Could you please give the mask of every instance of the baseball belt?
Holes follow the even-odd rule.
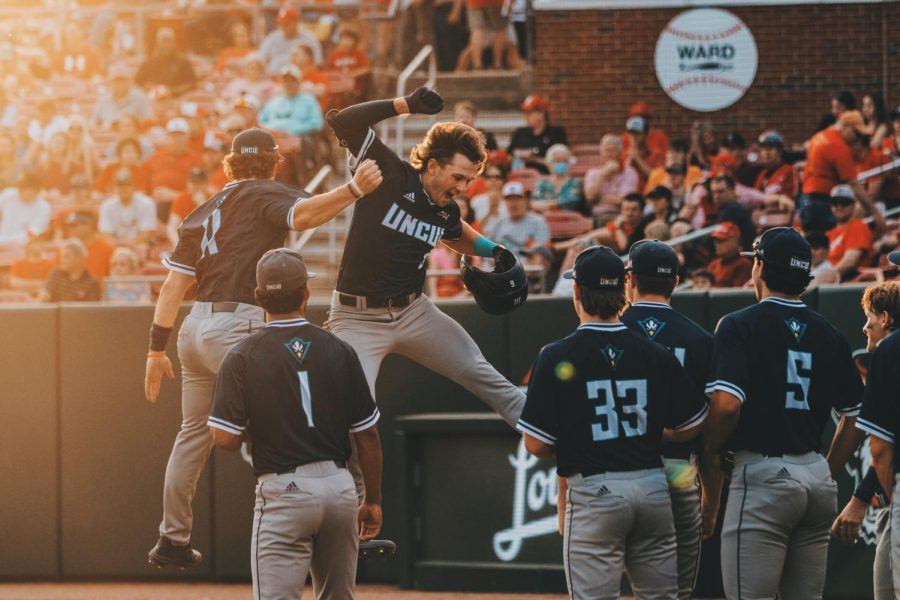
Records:
[[[359,310],[365,310],[371,308],[399,308],[407,306],[423,294],[421,290],[415,292],[399,295],[388,298],[382,298],[370,296],[359,296],[338,292],[339,302],[345,306],[353,307]]]

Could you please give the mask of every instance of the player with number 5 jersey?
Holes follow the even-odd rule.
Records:
[[[166,468],[163,501],[163,517],[156,546],[149,553],[150,564],[189,567],[201,562],[201,554],[189,546],[192,523],[191,505],[197,482],[213,444],[206,425],[217,372],[224,355],[242,340],[264,325],[264,312],[254,301],[256,263],[265,252],[283,246],[288,231],[306,229],[324,224],[381,183],[381,171],[372,160],[359,165],[352,181],[330,192],[310,197],[303,190],[274,181],[275,168],[282,159],[273,135],[264,129],[250,128],[234,137],[230,154],[224,158],[225,171],[231,182],[187,217],[179,230],[179,242],[171,256],[162,262],[171,271],[161,289],[154,314],[145,378],[145,396],[150,403],[157,400],[162,376],[175,377],[165,349],[186,291],[197,282],[196,300],[178,335],[178,353],[182,369],[182,423]]]
[[[703,535],[711,536],[716,520],[723,476],[719,463],[722,450],[734,450],[734,464],[722,529],[721,559],[724,587],[728,598],[784,598],[803,600],[823,597],[830,527],[836,513],[837,485],[833,479],[862,440],[862,432],[854,427],[864,390],[847,342],[837,329],[799,300],[810,281],[811,248],[793,228],[776,228],[766,231],[747,255],[755,258],[752,274],[759,303],[722,318],[715,332],[711,380],[706,389],[711,398],[710,414],[704,435],[705,447],[701,463]],[[841,416],[827,458],[821,455],[823,433],[832,410]]]

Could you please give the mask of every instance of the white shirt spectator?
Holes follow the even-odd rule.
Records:
[[[492,218],[488,221],[484,221],[490,210],[490,199],[489,194],[485,193],[474,196],[470,202],[470,206],[473,211],[476,221],[482,222],[482,228],[485,229],[492,224],[498,219],[504,219],[508,218],[508,210],[506,204],[501,199],[498,209],[496,217]]]
[[[56,133],[67,131],[69,123],[67,118],[57,114],[46,126],[42,126],[37,119],[33,119],[30,123],[28,129],[28,135],[30,140],[40,143],[44,146],[48,146],[51,139]]]
[[[291,63],[291,49],[298,44],[308,45],[312,50],[315,63],[320,65],[323,60],[321,45],[315,35],[299,26],[296,35],[287,39],[281,29],[275,29],[265,37],[259,48],[259,53],[266,62],[267,72],[271,75],[280,74],[284,67]]]
[[[150,119],[154,115],[147,95],[136,86],[132,86],[123,98],[117,99],[108,91],[100,96],[95,107],[92,119],[92,123],[104,129],[110,129],[116,120],[124,114],[133,114],[143,121]]]
[[[150,198],[139,192],[135,192],[132,201],[126,207],[122,204],[118,195],[112,196],[103,202],[100,208],[98,230],[102,233],[110,235],[119,241],[135,241],[141,232],[156,231],[157,221],[156,206]]]
[[[43,198],[39,196],[32,202],[24,202],[21,197],[17,188],[11,187],[0,193],[0,243],[26,243],[30,236],[39,236],[48,231],[52,212],[49,203]]]
[[[498,219],[485,228],[485,237],[505,246],[509,250],[523,259],[522,251],[529,248],[545,245],[550,241],[550,232],[549,225],[543,217],[535,213],[529,212],[522,219],[515,221],[509,218]]]

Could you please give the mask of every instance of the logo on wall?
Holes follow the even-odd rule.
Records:
[[[728,11],[717,9],[695,9],[679,13],[663,30],[657,42],[655,52],[655,69],[658,81],[669,97],[681,106],[695,111],[710,112],[728,107],[743,97],[755,79],[758,58],[756,45],[752,33],[738,17]]]

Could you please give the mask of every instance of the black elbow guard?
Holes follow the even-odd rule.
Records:
[[[332,109],[328,111],[325,117],[326,122],[334,134],[340,146],[344,148],[348,147],[348,143],[346,139],[346,135],[343,130],[339,122],[339,111]]]

